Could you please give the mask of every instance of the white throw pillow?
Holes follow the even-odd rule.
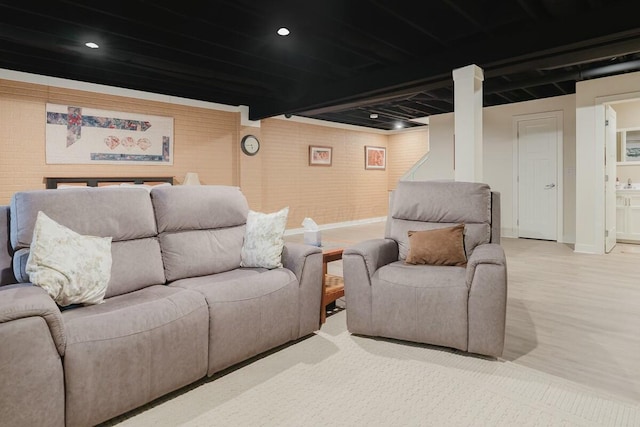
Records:
[[[286,207],[279,211],[274,213],[261,213],[250,210],[247,218],[246,229],[241,255],[241,267],[259,267],[271,269],[282,267],[282,263],[281,259],[284,246],[284,233],[286,226],[289,208]]]
[[[65,306],[72,304],[97,304],[102,302],[110,279],[112,261],[111,250],[111,237],[98,237],[81,235],[56,222],[40,211],[35,224],[32,241],[26,267],[26,271],[32,283],[45,289],[58,305]]]

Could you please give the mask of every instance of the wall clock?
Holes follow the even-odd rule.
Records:
[[[243,152],[247,155],[252,156],[257,154],[260,148],[260,142],[255,136],[251,135],[247,135],[242,138],[241,143],[241,148]]]

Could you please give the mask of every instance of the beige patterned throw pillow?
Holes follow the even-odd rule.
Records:
[[[247,219],[245,235],[241,255],[241,267],[258,267],[271,269],[282,267],[281,258],[284,246],[284,233],[286,226],[289,208],[287,206],[278,212],[266,214],[249,210]]]
[[[102,302],[105,294],[110,277],[112,261],[111,252],[111,237],[98,237],[81,235],[54,221],[42,212],[38,212],[28,259],[26,267],[26,271],[32,283],[45,289],[58,305],[63,306],[74,304],[97,304]]]

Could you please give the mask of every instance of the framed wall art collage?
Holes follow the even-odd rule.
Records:
[[[46,103],[46,164],[117,164],[128,163],[142,165],[173,165],[173,117],[168,117],[101,110],[76,106],[62,105]]]

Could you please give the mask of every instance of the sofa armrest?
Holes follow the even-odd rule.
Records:
[[[318,247],[290,242],[286,242],[283,251],[282,259],[283,267],[292,271],[295,275],[299,282],[299,312],[300,324],[298,337],[302,337],[312,333],[319,329],[319,321],[322,297],[322,284],[323,272],[322,265],[323,259],[322,250]]]
[[[504,348],[507,292],[507,271],[506,260],[503,248],[497,244],[486,244],[476,247],[469,258],[467,266],[467,285],[469,289],[468,310],[468,346],[467,351],[496,357],[501,357]]]
[[[303,269],[308,257],[313,254],[321,254],[322,250],[318,247],[309,245],[289,242],[285,242],[282,258],[283,267],[289,269],[295,274],[299,281],[301,281],[303,276]]]
[[[61,315],[55,303],[43,289],[29,284],[0,286],[0,379],[0,403],[1,425],[30,426],[48,426],[63,427],[65,422],[65,396],[62,354],[65,350]]]
[[[375,272],[383,266],[398,260],[398,245],[396,241],[389,239],[371,239],[356,244],[345,249],[343,253],[343,272],[345,288],[345,298],[347,306],[347,328],[352,333],[366,335],[376,335],[373,327],[372,314],[372,288],[371,279]]]
[[[503,266],[506,268],[506,259],[504,249],[498,244],[484,244],[476,247],[469,258],[467,264],[466,279],[467,287],[471,287],[477,269],[480,264],[488,264],[492,265]]]
[[[29,284],[20,284],[18,285],[11,285],[0,288],[0,323],[5,323],[20,319],[32,317],[42,317],[45,321],[49,329],[51,336],[60,355],[63,356],[66,348],[66,337],[65,337],[62,317],[58,307],[50,296],[42,288]]]
[[[343,253],[343,258],[346,256],[350,257],[353,256],[362,258],[369,279],[372,277],[376,270],[385,265],[398,260],[398,245],[396,241],[391,239],[371,239],[360,242],[345,249]]]

